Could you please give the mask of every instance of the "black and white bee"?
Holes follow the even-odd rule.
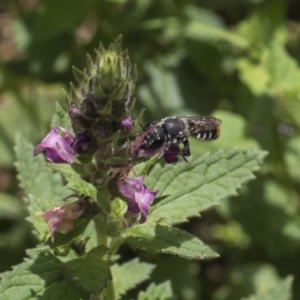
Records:
[[[150,150],[154,150],[162,148],[162,152],[167,151],[171,145],[177,145],[182,142],[183,143],[182,156],[191,156],[189,145],[188,137],[192,136],[199,140],[206,141],[214,140],[218,138],[220,134],[220,130],[221,120],[213,117],[205,116],[189,116],[179,117],[173,116],[175,117],[167,117],[158,122],[153,122],[145,126],[143,129],[144,134],[141,149]]]

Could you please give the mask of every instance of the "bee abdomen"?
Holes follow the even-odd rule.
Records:
[[[191,135],[199,140],[201,140],[205,141],[214,140],[218,138],[220,134],[220,130],[218,126],[215,130],[207,131],[200,131],[195,133]]]

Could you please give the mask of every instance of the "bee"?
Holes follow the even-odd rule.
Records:
[[[188,116],[178,117],[174,116],[172,117],[167,117],[158,122],[153,122],[145,126],[143,129],[144,134],[141,149],[150,150],[156,150],[162,148],[163,153],[168,150],[171,145],[177,145],[183,142],[182,156],[191,156],[188,137],[192,136],[199,140],[206,141],[214,140],[218,138],[220,134],[220,130],[221,120],[213,117],[205,116]]]

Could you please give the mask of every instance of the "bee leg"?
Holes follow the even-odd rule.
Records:
[[[182,152],[183,156],[190,156],[191,154],[189,146],[190,144],[187,138],[186,138],[182,140],[182,142],[184,146]]]

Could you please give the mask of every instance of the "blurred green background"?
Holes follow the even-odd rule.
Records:
[[[211,150],[251,147],[270,152],[256,180],[240,191],[240,196],[225,200],[222,206],[204,213],[201,219],[193,219],[183,227],[205,241],[221,255],[219,259],[199,263],[165,255],[159,256],[138,252],[143,260],[159,264],[152,277],[157,283],[170,278],[176,295],[181,299],[235,300],[269,288],[291,273],[295,279],[293,286],[294,299],[300,299],[300,134],[300,0],[201,0],[197,1],[179,0],[85,0],[7,0],[0,3],[0,272],[22,261],[27,247],[34,247],[36,242],[25,219],[26,215],[14,167],[14,142],[16,134],[21,134],[36,145],[48,132],[55,102],[62,99],[62,89],[68,90],[69,81],[74,81],[70,66],[85,67],[85,52],[92,53],[101,40],[106,47],[122,33],[124,48],[129,50],[131,61],[137,65],[138,73],[136,115],[141,108],[146,107],[144,123],[173,115],[214,115],[223,121],[221,137],[213,143],[190,142],[194,157]],[[135,255],[129,248],[122,247],[124,260]]]

